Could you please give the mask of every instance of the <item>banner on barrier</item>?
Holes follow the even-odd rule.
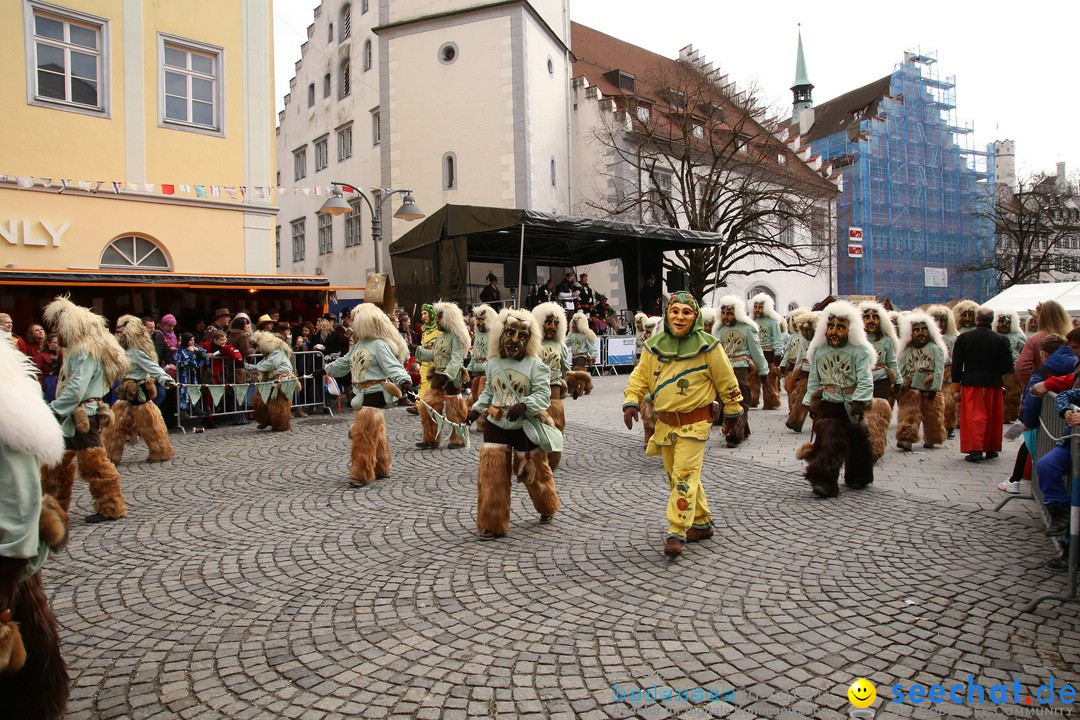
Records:
[[[628,336],[610,336],[606,337],[606,364],[611,365],[633,365],[635,360],[636,348],[636,337],[632,335]]]

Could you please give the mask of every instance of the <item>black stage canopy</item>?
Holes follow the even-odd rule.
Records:
[[[528,210],[456,205],[445,205],[389,246],[398,300],[405,307],[441,299],[466,303],[469,261],[496,262],[526,259],[539,265],[574,267],[612,259],[622,260],[629,303],[635,306],[638,287],[646,274],[661,276],[661,254],[666,251],[714,245],[720,240],[718,234],[589,218],[555,215]]]

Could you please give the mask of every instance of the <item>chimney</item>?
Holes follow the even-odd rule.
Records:
[[[1055,184],[1058,189],[1063,190],[1067,188],[1066,167],[1064,160],[1056,163],[1057,171],[1057,175]]]

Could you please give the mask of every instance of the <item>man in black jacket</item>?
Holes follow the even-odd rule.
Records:
[[[994,312],[987,308],[979,308],[976,318],[976,327],[958,336],[954,345],[952,363],[952,382],[960,384],[961,418],[960,429],[961,451],[967,454],[965,460],[972,462],[996,458],[1002,447],[1003,401],[1003,375],[1015,372],[1008,339],[992,330]]]

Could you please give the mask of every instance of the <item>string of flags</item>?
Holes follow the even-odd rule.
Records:
[[[180,194],[201,199],[217,199],[246,200],[250,197],[257,199],[271,199],[275,192],[279,195],[326,196],[331,195],[331,186],[244,186],[185,184],[161,184],[45,177],[38,177],[26,175],[11,175],[0,173],[0,183],[14,183],[18,189],[30,189],[38,186],[48,189],[54,189],[60,194],[73,189],[92,194],[101,192],[114,194],[129,193],[156,194],[171,196]],[[379,191],[377,187],[361,188],[347,185],[340,187],[347,192],[355,192],[360,190]]]
[[[245,397],[249,387],[255,388],[255,393],[266,402],[275,397],[279,391],[291,397],[295,392],[300,380],[313,379],[314,375],[303,375],[281,380],[258,382],[218,384],[196,383],[178,383],[177,387],[186,392],[189,400],[192,404],[198,403],[204,389],[210,394],[215,406],[221,402],[226,389],[232,389],[235,399],[239,402]]]

